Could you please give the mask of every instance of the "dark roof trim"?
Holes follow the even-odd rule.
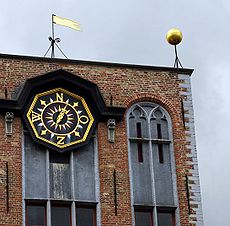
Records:
[[[5,113],[9,111],[14,113],[17,116],[21,115],[20,114],[20,108],[16,100],[4,99],[0,99],[0,113]]]
[[[104,113],[103,114],[101,121],[105,121],[109,119],[115,119],[117,121],[121,121],[125,113],[126,109],[125,107],[118,107],[110,106],[112,107],[107,107]]]
[[[24,60],[28,60],[41,61],[46,62],[57,63],[78,64],[82,64],[99,66],[112,67],[117,67],[139,69],[159,71],[164,71],[176,73],[181,74],[186,74],[190,75],[192,74],[194,70],[193,69],[168,67],[158,66],[143,65],[127,64],[118,63],[106,62],[93,61],[81,60],[66,59],[54,58],[48,58],[33,56],[18,55],[4,54],[0,54],[0,58],[15,59]]]
[[[95,106],[99,112],[103,112],[106,107],[103,98],[100,93],[98,86],[94,83],[80,77],[76,75],[61,69],[58,70],[49,72],[45,74],[43,74],[39,76],[27,79],[23,87],[18,95],[18,103],[19,105],[24,104],[22,105],[27,104],[25,100],[27,96],[31,94],[32,91],[33,93],[34,88],[39,86],[43,87],[48,84],[52,84],[57,83],[57,81],[66,83],[75,85],[82,89],[87,90],[87,91],[90,95],[88,96],[93,99],[95,103],[97,103]],[[61,88],[65,88],[64,86]]]

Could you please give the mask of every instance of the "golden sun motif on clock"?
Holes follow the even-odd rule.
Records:
[[[29,121],[34,133],[37,138],[42,140],[59,148],[64,148],[69,146],[75,144],[85,141],[92,126],[94,119],[92,115],[84,98],[77,95],[66,90],[61,88],[57,88],[46,92],[37,94],[34,99],[27,113],[27,117]]]

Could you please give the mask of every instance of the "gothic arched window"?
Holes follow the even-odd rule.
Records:
[[[148,102],[142,102],[134,105],[129,109],[127,117],[129,148],[130,175],[131,187],[131,197],[134,215],[133,222],[135,226],[174,226],[178,218],[176,208],[178,204],[177,199],[176,184],[175,167],[173,151],[171,121],[169,115],[165,109],[157,104]]]

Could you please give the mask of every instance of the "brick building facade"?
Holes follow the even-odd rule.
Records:
[[[153,225],[164,226],[176,225],[187,226],[203,225],[194,125],[190,78],[193,70],[159,67],[118,64],[32,57],[8,55],[0,54],[0,61],[0,180],[0,225],[82,225],[113,226],[123,226],[140,225],[149,226]],[[25,114],[35,96],[55,88],[61,88],[84,97],[95,120],[86,140],[83,144],[59,153],[56,148],[44,141],[37,139],[25,118]],[[6,131],[12,119],[12,131]]]

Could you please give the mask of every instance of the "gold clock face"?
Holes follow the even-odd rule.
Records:
[[[88,135],[94,121],[94,119],[88,107],[86,102],[83,97],[81,97],[62,88],[57,88],[36,95],[27,113],[27,118],[34,133],[37,138],[55,146],[61,149],[85,141]]]

